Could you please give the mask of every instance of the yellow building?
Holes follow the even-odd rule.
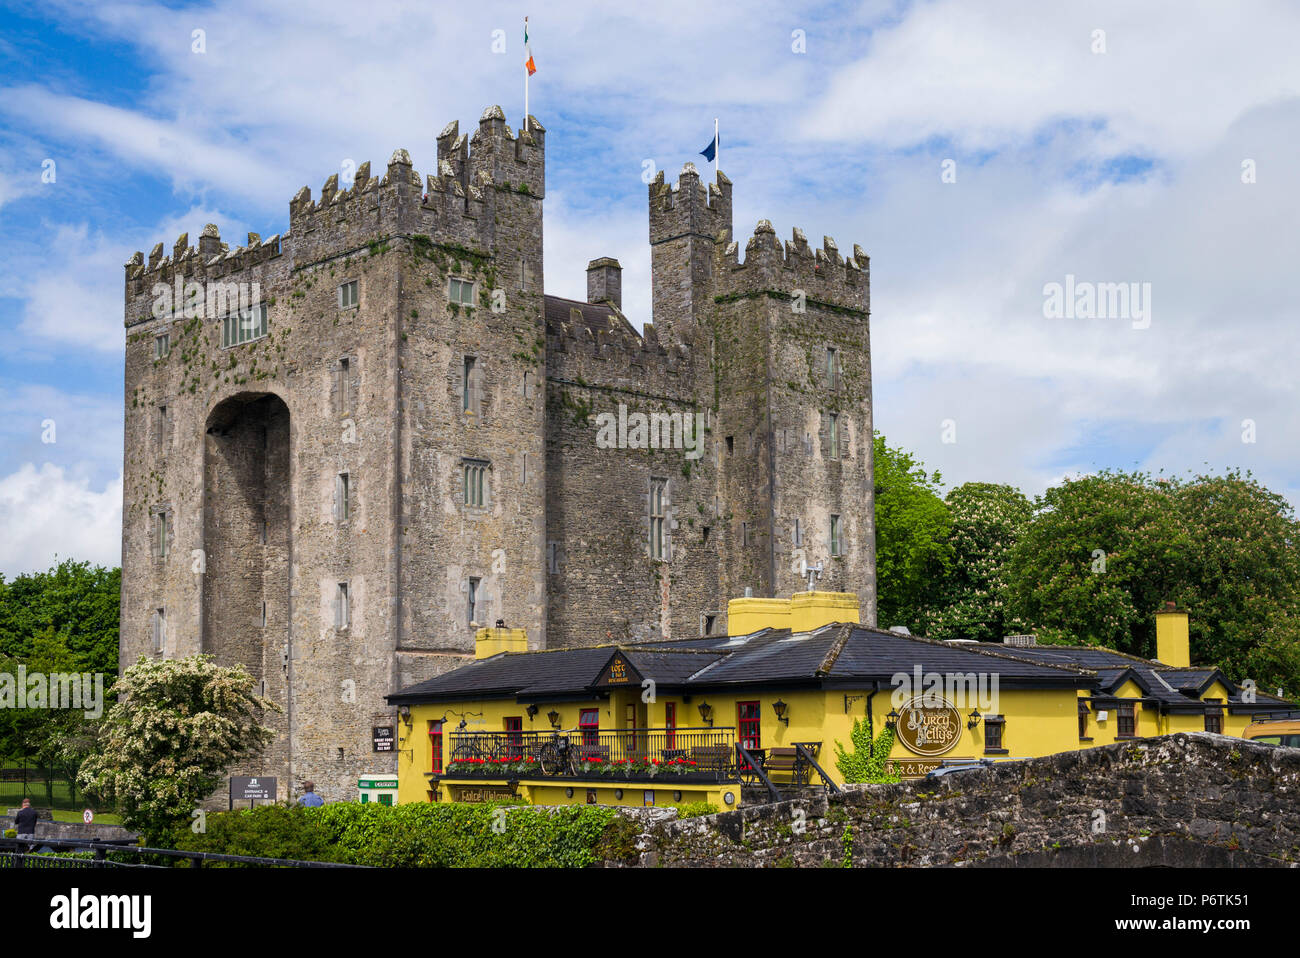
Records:
[[[738,598],[728,606],[729,635],[527,653],[523,630],[480,629],[476,662],[388,697],[399,710],[399,801],[477,801],[508,797],[537,804],[665,805],[705,800],[721,808],[777,796],[790,787],[842,785],[835,759],[836,742],[849,749],[853,722],[866,718],[873,733],[889,726],[895,734],[889,770],[911,778],[943,764],[1020,759],[1169,732],[1208,730],[1236,734],[1257,718],[1300,716],[1294,705],[1260,694],[1254,702],[1216,669],[1191,668],[1187,659],[1187,614],[1168,610],[1157,618],[1159,662],[1092,647],[1036,646],[1030,637],[1010,637],[1007,644],[932,640],[858,625],[856,596],[809,591],[787,599]]]

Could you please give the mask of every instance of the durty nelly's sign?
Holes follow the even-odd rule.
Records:
[[[961,714],[945,699],[931,695],[912,698],[900,709],[896,729],[897,737],[910,752],[923,756],[939,756],[949,751],[957,744],[961,735]]]

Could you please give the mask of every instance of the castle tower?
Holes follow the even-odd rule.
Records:
[[[282,799],[310,778],[330,800],[354,797],[358,775],[395,768],[395,756],[373,752],[372,728],[395,723],[383,695],[472,659],[476,627],[502,620],[545,642],[544,519],[542,236],[545,131],[538,123],[515,136],[498,107],[487,110],[469,139],[452,124],[438,139],[438,171],[422,182],[405,150],[395,151],[381,180],[362,163],[349,186],[330,175],[315,202],[306,186],[290,202],[290,232],[232,249],[210,224],[194,249],[183,235],[166,258],[161,244],[126,264],[126,423],[121,661],[208,652],[223,664],[242,663],[284,712],[263,717],[279,733],[268,751],[239,772],[277,776]]]

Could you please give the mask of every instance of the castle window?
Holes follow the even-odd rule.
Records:
[[[485,484],[485,477],[488,467],[486,462],[476,460],[464,462],[463,470],[463,501],[466,506],[481,507],[486,505]]]
[[[164,333],[154,337],[154,358],[157,359],[165,358],[169,353],[170,349],[169,338],[169,333]]]
[[[834,557],[842,556],[842,544],[841,517],[838,515],[830,515],[830,554]]]
[[[741,524],[741,543],[742,547],[747,547],[749,544],[749,526],[748,522],[742,521]]]
[[[338,582],[334,604],[335,628],[341,630],[350,628],[350,605],[349,582]]]
[[[1088,738],[1087,731],[1089,707],[1085,700],[1080,699],[1078,703],[1078,723],[1079,731],[1078,738],[1083,739]]]
[[[155,407],[154,420],[154,440],[160,454],[165,454],[169,441],[170,436],[168,427],[169,423],[169,407],[163,403]]]
[[[710,536],[711,528],[710,526],[702,526],[702,544],[708,545],[709,540]]]
[[[838,414],[830,413],[828,419],[829,447],[829,455],[832,460],[839,459],[839,441]]]
[[[340,415],[347,415],[351,410],[352,399],[351,394],[351,375],[352,369],[350,359],[345,357],[339,360],[335,375],[336,412]]]
[[[151,624],[153,651],[157,653],[162,653],[165,647],[166,633],[166,618],[165,609],[160,607],[155,610]]]
[[[727,436],[725,440],[726,443],[727,455],[732,455],[734,451],[734,436]]]
[[[475,357],[467,356],[463,358],[462,381],[462,402],[463,412],[469,415],[479,415],[481,410],[481,368]]]
[[[478,578],[472,577],[468,579],[467,594],[467,617],[469,626],[473,626],[476,621],[477,608],[479,595],[479,591],[481,580]]]
[[[833,347],[827,347],[827,358],[826,379],[828,389],[835,390],[839,388],[839,363],[838,350]]]
[[[357,307],[359,300],[358,282],[354,280],[341,284],[338,288],[338,305],[340,309]]]
[[[796,548],[802,546],[802,531],[800,518],[796,517],[793,521],[793,531],[792,536],[793,540],[793,544]]]
[[[156,558],[164,558],[168,555],[170,534],[169,517],[165,511],[159,511],[154,514],[153,518],[154,554]]]
[[[350,517],[350,477],[348,472],[338,473],[336,478],[335,499],[335,521],[347,521]]]
[[[712,635],[716,621],[717,612],[707,612],[701,614],[701,635]]]
[[[468,308],[474,308],[474,285],[473,281],[452,277],[449,281],[449,289],[448,294],[449,302]]]
[[[266,304],[260,304],[244,311],[229,314],[223,319],[222,348],[238,345],[264,337],[268,334],[268,312]]]
[[[667,558],[666,511],[666,479],[651,479],[650,488],[650,556],[654,559],[662,560]]]

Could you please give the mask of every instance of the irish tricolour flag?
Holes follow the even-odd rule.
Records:
[[[536,67],[529,43],[528,28],[528,21],[526,16],[525,21],[524,40],[526,56],[525,66],[529,76],[533,75],[536,71]]]

